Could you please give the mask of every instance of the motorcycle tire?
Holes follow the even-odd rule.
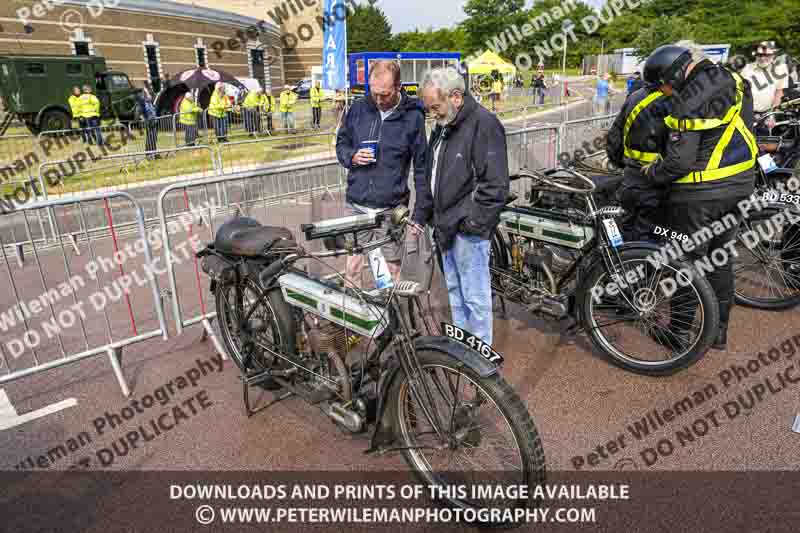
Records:
[[[734,265],[735,281],[735,302],[740,305],[756,309],[778,311],[794,308],[800,304],[800,235],[800,225],[784,223],[780,228],[775,228],[768,220],[789,205],[783,206],[771,206],[751,215],[743,224],[737,237],[736,246],[738,257]],[[744,265],[752,260],[755,264],[755,268],[748,268]],[[771,230],[775,232],[766,239],[765,234]],[[752,237],[745,237],[749,233]],[[758,232],[761,227],[763,232]]]
[[[411,390],[411,380],[401,368],[394,377],[387,395],[387,418],[406,462],[420,482],[427,485],[456,485],[464,482],[449,481],[441,477],[454,472],[448,469],[455,453],[459,451],[458,440],[464,440],[464,449],[474,451],[483,446],[493,446],[497,441],[487,437],[486,432],[498,426],[506,431],[516,446],[512,471],[515,479],[501,482],[530,487],[529,498],[510,501],[511,506],[515,508],[536,506],[538,502],[533,496],[533,487],[544,483],[546,475],[545,456],[541,439],[530,413],[516,392],[499,373],[483,378],[455,357],[443,352],[430,350],[417,350],[416,355],[423,375],[432,377],[439,372],[448,375],[444,387],[431,387],[433,396],[453,405],[453,410],[437,407],[440,413],[451,417],[443,420],[456,444],[442,449],[432,449],[418,441],[427,437],[433,438],[433,434],[420,426],[428,423]],[[476,426],[470,418],[483,404],[489,409],[496,408],[503,419],[499,424],[484,423]],[[475,508],[475,504],[454,495],[437,500],[448,507]],[[468,402],[459,398],[458,390],[461,385],[474,392],[475,400]],[[480,522],[482,527],[512,527],[519,524]],[[437,470],[430,462],[438,457],[446,467]],[[460,403],[469,406],[465,412],[459,411]],[[455,388],[450,374],[457,376]],[[504,456],[506,467],[512,458]],[[490,475],[496,475],[502,470],[493,470]],[[482,479],[479,474],[469,479]],[[480,402],[477,409],[473,406],[475,402]],[[419,435],[410,435],[414,431],[419,431]],[[493,480],[492,485],[501,484]]]
[[[654,341],[652,334],[672,327],[658,326],[657,330],[651,330],[650,324],[645,322],[637,307],[626,321],[620,318],[632,309],[622,309],[621,300],[614,300],[617,296],[607,296],[616,302],[609,305],[617,309],[609,316],[614,316],[615,320],[606,325],[599,324],[593,303],[596,299],[607,298],[605,289],[611,280],[602,261],[598,261],[590,269],[584,280],[578,299],[581,321],[595,347],[606,355],[612,363],[634,373],[650,376],[665,376],[673,374],[696,363],[710,348],[715,341],[719,331],[719,304],[711,286],[706,278],[697,273],[687,262],[671,261],[661,267],[675,274],[675,279],[686,279],[676,275],[682,269],[693,273],[691,282],[687,284],[688,293],[696,298],[698,310],[693,310],[692,321],[701,320],[694,340],[681,345],[681,353],[675,354],[676,343]],[[649,248],[627,248],[618,253],[622,264],[627,265],[626,272],[635,269],[634,264],[651,265],[648,259],[654,252]],[[625,342],[631,339],[633,332],[641,332],[644,328],[649,347],[636,347],[640,354],[639,358],[624,352],[613,344],[610,336]],[[642,292],[643,288],[630,295],[639,294],[637,302],[651,302],[652,315],[646,315],[649,322],[651,316],[661,316],[655,306],[659,301],[659,291]],[[652,353],[656,344],[673,351],[672,358],[649,360],[640,357]],[[605,333],[605,327],[629,321],[637,323],[628,334]],[[601,288],[595,296],[592,289],[599,284]],[[655,284],[645,283],[641,287],[657,285],[662,286],[660,281]]]
[[[285,354],[293,354],[296,350],[296,327],[291,308],[286,302],[279,288],[271,290],[263,301],[258,301],[258,297],[264,293],[259,282],[250,278],[245,278],[240,281],[240,288],[250,304],[257,302],[261,309],[254,312],[253,316],[264,320],[266,328],[264,333],[272,339],[269,343],[278,351]],[[246,348],[242,345],[238,322],[236,321],[233,307],[236,303],[236,282],[232,280],[217,284],[215,292],[215,299],[218,321],[223,345],[228,355],[232,358],[243,374],[263,371],[273,366],[272,357],[257,348],[251,349],[249,358],[244,357]],[[262,387],[269,390],[276,390],[282,387],[270,378],[261,383]]]

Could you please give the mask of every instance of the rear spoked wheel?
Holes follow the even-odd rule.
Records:
[[[267,346],[278,353],[292,354],[296,346],[292,314],[279,289],[272,289],[265,298],[261,298],[263,291],[259,283],[249,278],[245,278],[237,285],[235,281],[222,282],[217,287],[215,293],[217,314],[222,340],[226,351],[243,373],[262,371],[282,363],[258,345]],[[270,378],[262,383],[263,387],[269,389],[280,389],[279,384]]]
[[[768,208],[754,214],[744,221],[737,237],[736,248],[738,256],[735,261],[734,266],[736,303],[753,308],[768,310],[782,310],[791,308],[800,304],[800,226],[786,221],[776,224],[771,219],[788,205],[781,208],[776,206]]]

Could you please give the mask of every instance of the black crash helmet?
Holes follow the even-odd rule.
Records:
[[[659,86],[665,84],[671,85],[674,89],[679,90],[685,80],[685,71],[687,66],[692,60],[691,52],[688,48],[672,45],[665,45],[656,49],[648,58],[645,63],[643,71],[645,83]]]

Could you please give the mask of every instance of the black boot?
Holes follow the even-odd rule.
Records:
[[[727,322],[720,322],[718,334],[716,339],[713,345],[712,344],[712,349],[724,351],[727,350]]]

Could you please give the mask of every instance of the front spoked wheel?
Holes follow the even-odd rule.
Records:
[[[395,378],[388,396],[390,418],[396,438],[408,464],[422,482],[431,485],[455,487],[461,485],[468,487],[465,495],[454,495],[443,500],[446,504],[466,509],[510,509],[530,506],[535,503],[532,497],[534,487],[545,480],[545,460],[541,441],[531,416],[517,394],[499,374],[483,378],[451,356],[436,351],[418,350],[417,355],[421,369],[421,378],[430,388],[433,406],[421,406],[407,376],[401,369]],[[531,499],[489,499],[480,493],[472,494],[471,486],[526,485],[530,487]],[[442,435],[438,435],[425,412],[429,407],[436,412],[443,426]],[[501,526],[512,524],[486,521],[484,525]]]
[[[654,376],[671,374],[689,366],[701,358],[715,341],[719,328],[719,306],[709,282],[686,264],[675,261],[657,266],[650,261],[652,249],[626,249],[619,253],[619,280],[612,279],[601,261],[588,274],[581,306],[584,325],[594,345],[608,356],[614,364],[636,373]]]

